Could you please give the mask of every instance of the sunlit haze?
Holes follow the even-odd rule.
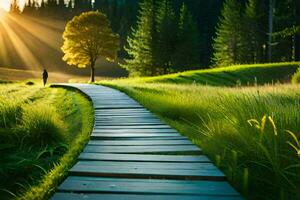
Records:
[[[0,9],[2,9],[6,11],[9,11],[11,2],[11,0],[0,0]],[[19,0],[20,8],[22,9],[24,7],[26,0]]]

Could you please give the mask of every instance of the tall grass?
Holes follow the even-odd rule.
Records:
[[[132,82],[125,83],[116,81],[103,83],[119,89],[130,95],[152,111],[156,113],[164,120],[185,135],[202,148],[205,153],[226,173],[230,182],[241,192],[250,199],[295,199],[300,198],[299,192],[300,188],[300,160],[295,149],[299,148],[296,138],[298,141],[300,130],[300,115],[298,111],[300,104],[300,87],[287,85],[240,88],[229,88],[202,86],[194,84],[188,85],[162,84],[144,84]],[[291,131],[294,135],[287,134],[286,130]]]
[[[44,88],[37,84],[16,83],[10,84],[0,85],[0,181],[0,199],[10,199],[19,196],[28,199],[45,199],[50,195],[62,179],[64,174],[73,163],[76,158],[76,154],[81,150],[88,138],[92,127],[92,109],[89,101],[77,92],[60,89]]]
[[[22,119],[21,123],[18,128],[18,130],[22,136],[22,139],[26,144],[34,146],[39,146],[54,145],[60,143],[66,142],[67,138],[66,134],[67,132],[64,123],[61,118],[53,107],[49,107],[49,105],[39,104],[32,106],[32,105],[24,107],[22,115]]]
[[[189,84],[199,84],[203,85],[224,86],[234,86],[238,85],[245,86],[249,86],[269,84],[282,83],[289,83],[293,74],[295,73],[300,66],[300,62],[293,62],[291,63],[277,63],[265,64],[243,65],[239,65],[209,69],[188,71],[184,72],[161,76],[153,77],[134,78],[126,79],[121,79],[117,82],[129,83],[133,82],[146,83],[166,83]]]

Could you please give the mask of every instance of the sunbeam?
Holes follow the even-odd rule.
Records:
[[[0,9],[2,9],[6,11],[7,12],[10,10],[11,0],[1,0],[0,3]],[[22,10],[27,0],[18,0],[21,11]]]
[[[19,56],[26,65],[31,67],[34,69],[40,69],[41,65],[41,64],[31,51],[26,45],[15,32],[7,22],[6,20],[2,21],[1,22],[3,29],[2,31],[5,31],[7,34],[8,38],[12,44],[14,48],[17,55],[14,56]]]

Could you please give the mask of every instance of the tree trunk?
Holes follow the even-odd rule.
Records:
[[[93,61],[91,61],[91,73],[90,82],[93,83],[95,82],[95,62]]]
[[[295,61],[300,61],[300,33],[299,33],[295,35]],[[300,23],[300,2],[299,0],[295,0],[295,26],[299,25]]]
[[[298,35],[296,35],[295,38],[295,61],[300,61],[300,36]]]
[[[269,37],[268,42],[268,61],[271,62],[272,62],[272,42],[273,26],[273,11],[275,3],[275,0],[269,0],[269,32],[268,39]]]

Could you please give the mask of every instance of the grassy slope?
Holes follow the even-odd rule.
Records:
[[[27,86],[23,83],[17,83],[13,84],[4,84],[0,85],[0,100],[9,100],[2,104],[1,116],[6,112],[11,105],[17,104],[22,111],[20,116],[13,111],[13,117],[9,118],[10,115],[5,114],[6,118],[11,120],[6,120],[5,126],[0,123],[0,133],[8,133],[12,140],[0,141],[0,146],[5,147],[0,150],[2,155],[0,161],[2,163],[0,168],[1,176],[1,182],[0,187],[3,190],[0,193],[2,199],[9,199],[13,194],[10,195],[8,191],[15,193],[21,199],[44,199],[50,196],[57,185],[61,182],[65,175],[66,170],[71,167],[79,153],[88,139],[90,134],[93,121],[93,111],[89,101],[83,96],[77,92],[54,88],[43,88],[39,85],[31,86]],[[9,126],[8,121],[16,121]],[[65,145],[69,146],[66,151]],[[26,132],[26,136],[21,135]],[[21,143],[13,141],[23,141]],[[12,148],[7,146],[7,142]],[[17,116],[18,120],[14,120]],[[21,140],[18,138],[26,138]]]
[[[159,83],[162,82],[171,82],[165,77],[172,77],[179,83],[180,78],[176,75],[159,77],[139,79],[118,80],[107,82],[102,82],[102,84],[122,90],[159,116],[169,124],[191,139],[196,144],[200,146],[203,150],[226,174],[233,185],[241,192],[250,199],[279,199],[280,194],[285,199],[293,199],[300,197],[299,168],[293,168],[292,165],[300,164],[296,151],[285,142],[290,141],[294,144],[297,143],[284,130],[290,130],[296,133],[300,133],[300,116],[298,112],[300,101],[300,86],[282,85],[244,88],[240,87],[232,88],[179,84]],[[255,123],[263,124],[264,129],[255,128]],[[266,73],[270,77],[274,71],[273,67],[269,66],[270,72]],[[237,71],[231,73],[241,74],[240,70],[246,68],[236,67]],[[270,119],[262,120],[264,115],[270,116]],[[258,70],[255,68],[245,70],[248,72]],[[192,76],[194,72],[187,72],[183,73]],[[253,127],[248,123],[252,119],[257,119],[251,121]],[[272,118],[277,127],[273,127]],[[217,83],[212,78],[210,82]],[[223,82],[219,85],[229,85]],[[158,83],[154,83],[156,79]]]
[[[189,71],[180,73],[161,76],[155,77],[141,78],[125,79],[121,81],[128,82],[155,83],[174,83],[185,84],[196,83],[204,85],[223,86],[234,86],[238,84],[245,85],[251,85],[271,83],[281,82],[282,83],[290,82],[292,76],[297,70],[300,66],[299,62],[293,63],[283,63],[267,64],[247,65],[243,65],[227,67],[202,70]]]
[[[35,79],[40,82],[42,82],[42,70],[35,71],[33,70],[16,69],[6,68],[0,67],[0,80],[5,81],[3,80],[15,81],[13,80],[19,81],[23,81]],[[49,76],[48,82],[67,82],[71,81],[75,79],[76,80],[88,82],[90,80],[90,76],[88,75],[78,75],[55,72],[49,71],[48,70]],[[110,79],[107,77],[96,76],[96,80]]]

